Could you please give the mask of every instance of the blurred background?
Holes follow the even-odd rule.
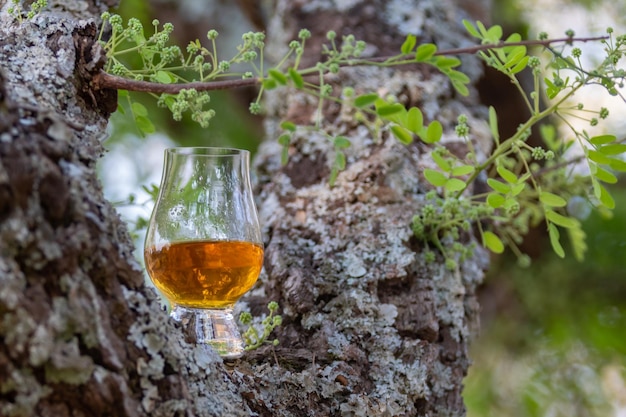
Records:
[[[563,260],[555,256],[542,233],[533,234],[523,248],[534,258],[531,268],[520,268],[513,257],[506,254],[493,258],[492,266],[479,293],[482,308],[481,331],[471,345],[473,364],[465,381],[465,398],[469,417],[558,417],[626,417],[626,177],[610,188],[618,204],[612,215],[593,213],[583,222],[589,248],[584,262],[577,262],[571,256]],[[108,151],[99,168],[107,196],[113,201],[135,235],[138,258],[142,262],[143,228],[152,208],[151,185],[160,181],[164,149],[171,146],[233,146],[255,151],[263,136],[261,120],[248,112],[248,105],[255,96],[255,90],[242,89],[211,94],[211,102],[217,114],[207,130],[188,120],[174,122],[169,111],[157,108],[150,97],[133,97],[145,105],[155,126],[154,133],[141,132],[133,119],[132,110],[124,97],[120,99],[121,110],[114,114],[105,146]],[[123,0],[118,11],[125,19],[132,16],[140,18],[147,29],[154,18],[175,24],[174,39],[180,46],[196,39],[204,39],[209,28],[219,30],[218,49],[233,52],[244,31],[263,30],[262,1],[238,0]],[[493,0],[492,24],[501,24],[507,32],[518,32],[532,40],[541,32],[547,32],[550,37],[561,37],[567,29],[573,29],[577,36],[604,35],[609,25],[619,34],[626,33],[626,1],[564,0]],[[520,114],[512,92],[494,74],[488,74],[479,86],[483,102],[496,107],[499,114]],[[625,103],[619,99],[606,101],[607,93],[592,91],[576,100],[610,108],[612,116],[598,129],[609,129],[626,136]],[[580,45],[587,60],[599,59],[598,44]]]

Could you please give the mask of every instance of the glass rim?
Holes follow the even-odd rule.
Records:
[[[171,147],[165,149],[165,153],[171,155],[207,156],[215,157],[226,156],[232,156],[247,155],[251,153],[248,150],[230,147],[212,147],[192,146],[186,147],[183,146],[179,147]]]

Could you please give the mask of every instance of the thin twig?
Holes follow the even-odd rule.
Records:
[[[133,91],[138,92],[177,94],[182,90],[193,89],[200,91],[222,90],[254,86],[262,81],[258,78],[236,79],[206,82],[195,82],[176,84],[167,84],[129,79],[109,74],[102,71],[93,77],[92,85],[96,90],[111,89]],[[473,54],[480,51],[513,46],[542,46],[547,47],[555,43],[567,43],[595,41],[608,39],[607,35],[598,37],[576,38],[571,37],[546,40],[528,40],[516,42],[501,42],[494,44],[477,45],[472,47],[450,49],[437,51],[435,55],[449,56],[450,55]],[[354,62],[352,66],[365,65],[369,62],[381,63],[386,61],[394,57],[376,57],[363,61],[359,60]],[[413,57],[408,54],[407,58]]]

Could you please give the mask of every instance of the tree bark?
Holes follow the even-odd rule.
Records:
[[[454,271],[448,271],[441,260],[427,265],[408,227],[428,188],[421,173],[429,163],[428,148],[418,143],[406,147],[385,136],[377,137],[344,117],[340,108],[326,106],[323,127],[331,134],[349,136],[348,165],[331,188],[327,182],[334,151],[331,141],[317,132],[295,137],[288,165],[280,166],[280,149],[276,142],[279,120],[310,121],[316,104],[294,90],[275,91],[266,102],[268,139],[257,156],[259,206],[266,236],[265,272],[256,288],[240,303],[259,315],[269,300],[278,300],[285,323],[278,329],[279,347],[264,347],[226,367],[214,352],[187,344],[180,329],[168,319],[150,288],[146,287],[125,226],[103,196],[95,171],[109,114],[115,107],[115,94],[91,90],[88,79],[104,60],[95,42],[96,20],[106,3],[68,0],[55,2],[50,9],[20,23],[3,8],[0,22],[0,416],[189,416],[324,416],[329,415],[406,416],[456,416],[465,414],[460,390],[468,366],[467,345],[478,311],[474,292],[488,260],[481,250]],[[269,47],[277,56],[302,27],[314,32],[309,44],[319,53],[327,29],[368,41],[367,54],[396,54],[407,32],[418,33],[420,42],[434,42],[441,48],[466,44],[459,23],[467,11],[450,1],[278,1],[268,27]],[[474,100],[456,96],[444,77],[431,70],[419,67],[395,70],[363,68],[342,71],[332,83],[397,96],[404,104],[420,106],[428,120],[438,119],[445,125],[445,146],[462,154],[465,145],[454,138],[454,123],[461,112],[472,118],[482,113]],[[468,58],[463,67],[475,80],[480,74],[478,62]],[[487,136],[476,129],[474,135],[480,149]]]
[[[273,140],[265,141],[257,157],[262,220],[267,234],[263,293],[247,298],[252,307],[268,299],[279,300],[284,320],[276,353],[256,354],[262,363],[253,366],[246,376],[255,380],[254,400],[261,415],[463,416],[462,382],[469,364],[466,347],[479,314],[474,289],[481,280],[488,256],[481,250],[454,272],[446,269],[441,258],[431,265],[424,261],[421,247],[411,238],[410,219],[424,203],[424,194],[430,189],[421,172],[430,165],[429,148],[417,142],[406,147],[384,133],[380,138],[348,118],[338,106],[326,105],[322,124],[330,136],[342,135],[351,139],[346,170],[340,173],[334,187],[328,186],[329,174],[335,154],[332,140],[320,133],[302,132],[291,141],[289,164],[280,166],[280,146]],[[352,34],[368,43],[366,55],[396,55],[407,33],[417,34],[420,42],[435,42],[441,49],[468,45],[459,23],[468,13],[451,1],[413,1],[297,2],[285,0],[276,2],[275,14],[268,27],[269,51],[279,51],[298,35],[299,28],[309,28],[313,35],[306,45],[319,53],[330,29],[340,36]],[[459,113],[479,118],[482,110],[473,98],[465,99],[455,94],[445,77],[423,66],[399,69],[359,68],[343,70],[332,82],[338,95],[342,87],[353,86],[357,94],[373,91],[396,96],[403,104],[420,106],[428,122],[437,119],[445,125],[444,146],[463,156],[468,150],[453,132]],[[267,137],[279,137],[281,119],[304,123],[312,121],[318,103],[292,90],[279,90],[267,99]],[[467,58],[463,68],[475,81],[480,74],[478,61]],[[488,135],[478,129],[473,133],[479,148],[486,152]],[[308,54],[310,65],[323,57]]]

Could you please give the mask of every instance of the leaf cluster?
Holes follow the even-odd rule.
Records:
[[[153,21],[154,31],[147,37],[138,19],[130,19],[125,27],[119,16],[105,14],[102,20],[113,28],[110,38],[102,42],[108,57],[106,71],[129,78],[166,84],[195,82],[208,83],[231,77],[254,78],[260,87],[257,99],[250,104],[251,113],[261,113],[263,93],[276,88],[294,88],[315,97],[318,103],[314,126],[299,126],[284,120],[278,142],[282,147],[281,162],[287,163],[294,136],[303,130],[314,129],[322,131],[322,110],[326,101],[339,104],[354,120],[367,126],[376,139],[387,133],[406,145],[418,140],[430,146],[433,166],[424,170],[423,178],[432,188],[427,202],[413,218],[413,231],[426,247],[435,248],[445,256],[447,267],[456,268],[458,262],[472,253],[458,243],[475,228],[483,245],[495,253],[502,253],[508,246],[525,265],[529,259],[517,249],[528,229],[544,223],[555,253],[565,256],[561,235],[566,230],[575,257],[582,260],[586,247],[576,206],[583,200],[590,209],[611,210],[615,204],[607,185],[618,182],[617,172],[626,172],[626,144],[611,135],[592,136],[570,122],[577,118],[595,127],[610,114],[606,108],[588,109],[582,104],[571,105],[572,96],[587,85],[602,85],[610,95],[618,95],[626,74],[619,66],[626,50],[626,37],[610,35],[602,40],[607,57],[593,69],[583,68],[580,48],[567,49],[567,44],[557,48],[545,41],[537,41],[544,49],[537,54],[532,54],[517,33],[504,39],[501,26],[486,27],[480,22],[462,22],[469,34],[480,41],[476,54],[488,65],[507,76],[522,97],[531,115],[509,138],[501,137],[497,112],[490,107],[487,120],[493,141],[493,151],[480,162],[473,148],[467,117],[461,114],[454,132],[468,145],[466,156],[453,155],[439,144],[444,132],[443,124],[436,120],[426,120],[418,107],[407,108],[394,97],[366,91],[356,94],[353,88],[347,86],[339,94],[326,79],[344,67],[363,66],[394,67],[412,63],[429,64],[448,77],[450,84],[460,94],[467,96],[469,79],[459,68],[462,61],[430,43],[418,44],[416,35],[407,35],[397,55],[381,59],[361,58],[366,45],[350,34],[339,39],[333,31],[327,33],[327,43],[322,48],[324,58],[312,67],[302,68],[301,62],[310,32],[303,28],[280,61],[266,71],[263,58],[264,36],[259,33],[245,33],[235,55],[227,60],[219,59],[215,42],[217,31],[207,32],[208,48],[198,41],[190,42],[185,53],[175,46],[167,46],[173,26]],[[211,102],[207,91],[188,88],[175,95],[162,94],[157,101],[170,109],[176,120],[188,111],[204,127],[216,113],[206,106]],[[329,181],[332,186],[347,163],[346,151],[352,144],[347,136],[327,135],[334,149]],[[146,133],[153,129],[144,106],[131,102],[128,106],[141,129]],[[531,130],[538,127],[542,134],[545,145],[533,148],[527,143]],[[547,120],[560,122],[568,128],[574,138],[560,138]],[[487,190],[479,195],[468,192],[480,177],[486,177]],[[526,92],[518,77],[524,72],[531,72],[534,89]],[[120,59],[130,53],[139,57],[140,65],[133,70]],[[239,74],[230,70],[235,63],[249,65],[250,70]],[[571,165],[586,163],[588,174],[580,175]],[[569,156],[576,142],[583,155],[574,159]]]
[[[611,135],[590,136],[586,131],[577,129],[569,120],[574,117],[588,121],[593,127],[608,116],[608,109],[588,110],[581,104],[572,107],[567,101],[580,89],[590,84],[600,84],[612,95],[617,94],[616,85],[623,83],[623,71],[615,67],[624,50],[624,38],[605,40],[607,58],[596,68],[590,71],[582,67],[579,50],[574,49],[571,56],[565,56],[564,52],[549,48],[552,56],[544,69],[540,68],[540,59],[529,54],[525,45],[519,45],[521,37],[515,33],[502,42],[502,29],[498,26],[487,28],[479,22],[475,25],[466,21],[465,26],[470,34],[480,39],[483,44],[497,45],[478,54],[486,63],[507,76],[523,96],[532,116],[509,138],[500,138],[497,113],[493,107],[489,109],[489,124],[494,144],[493,151],[486,161],[478,163],[471,150],[463,160],[451,154],[442,159],[442,152],[432,152],[438,169],[426,169],[423,174],[428,182],[442,192],[440,211],[449,220],[432,222],[432,216],[423,214],[433,212],[427,204],[413,220],[413,231],[426,242],[438,242],[441,237],[456,233],[461,218],[474,220],[484,246],[496,253],[502,253],[507,246],[516,253],[521,264],[526,266],[530,260],[518,248],[529,228],[544,223],[554,252],[561,257],[565,256],[561,235],[566,230],[575,257],[581,261],[586,250],[585,237],[579,217],[580,205],[601,210],[610,210],[616,205],[606,185],[617,183],[616,172],[626,172],[626,164],[622,158],[626,153],[626,144]],[[576,140],[556,138],[555,128],[548,124],[540,125],[545,147],[530,147],[527,142],[531,129],[550,117],[560,119],[571,131]],[[488,192],[469,196],[464,193],[484,171],[487,175]],[[528,93],[522,88],[517,76],[527,68],[533,73],[535,89]],[[583,155],[579,158],[568,160],[568,151],[577,140]],[[571,167],[582,162],[587,165],[588,174],[580,174]],[[454,200],[464,211],[459,215],[446,209]],[[463,138],[469,133],[469,128],[461,123],[457,127],[457,134]],[[543,109],[540,101],[542,90],[547,94],[548,103]],[[441,248],[447,260],[453,258],[454,250]],[[575,76],[562,76],[565,70],[573,72]],[[544,76],[545,71],[552,71],[551,76]],[[459,173],[468,177],[459,179]]]
[[[279,343],[278,339],[269,340],[269,336],[274,329],[282,324],[282,317],[276,313],[279,307],[278,303],[272,300],[268,305],[269,314],[264,318],[261,321],[262,330],[260,332],[253,324],[254,317],[248,312],[242,312],[240,315],[239,320],[241,324],[249,327],[241,334],[246,344],[245,350],[250,351],[258,348],[265,343],[270,343],[276,347]]]

